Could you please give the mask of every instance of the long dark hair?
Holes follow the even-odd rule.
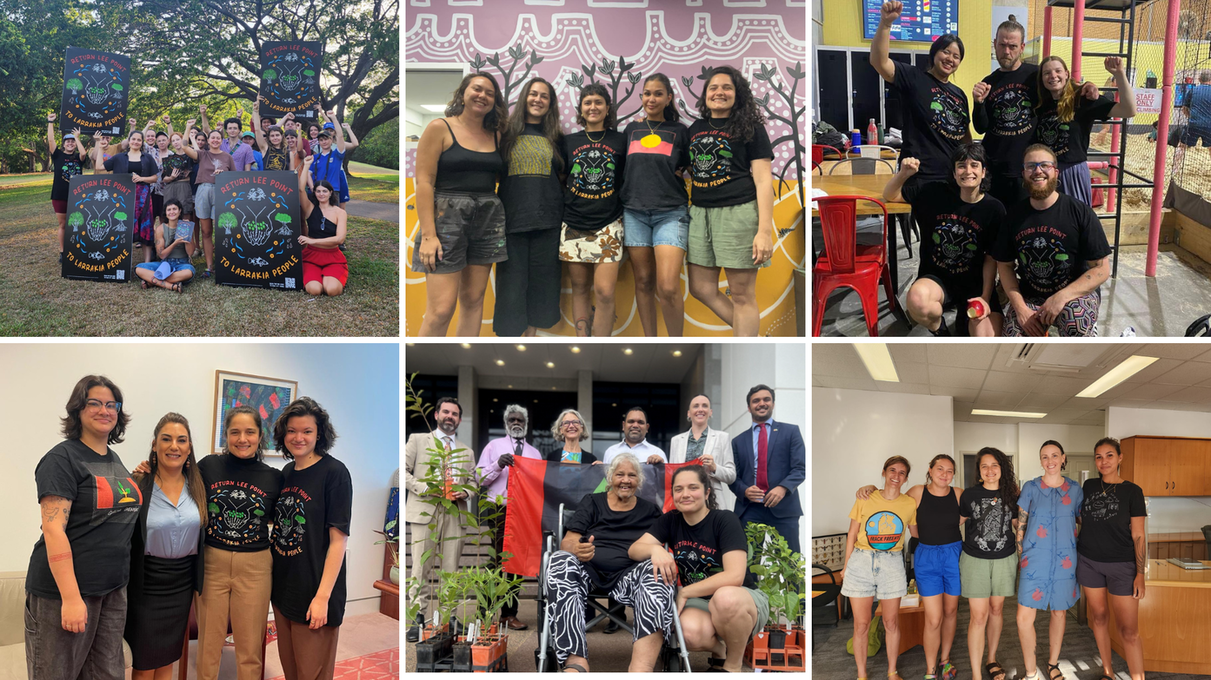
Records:
[[[665,121],[672,122],[678,122],[680,117],[675,105],[676,101],[676,97],[669,79],[664,73],[655,73],[644,79],[644,87],[653,80],[661,82],[670,96],[670,103],[665,107],[664,114]]]
[[[466,89],[474,78],[481,77],[490,81],[494,90],[494,104],[492,110],[484,117],[483,128],[494,133],[499,132],[503,127],[508,115],[506,103],[497,82],[493,76],[484,72],[475,72],[465,76],[454,93],[444,112],[446,117],[453,117],[461,114],[465,107],[464,94]]]
[[[162,417],[155,427],[150,453],[147,461],[153,481],[158,468],[158,458],[156,454],[157,442],[163,428],[170,423],[175,423],[183,425],[186,431],[189,442],[189,453],[183,470],[186,491],[198,507],[201,518],[201,526],[206,527],[208,518],[205,486],[197,467],[192,436],[189,424],[185,417],[175,412],[169,412]],[[146,475],[134,472],[133,477],[137,482],[142,480]]]
[[[1000,498],[1006,507],[1011,508],[1016,505],[1020,491],[1014,470],[1012,461],[1005,453],[994,447],[984,447],[978,451],[976,458],[976,466],[978,471],[981,459],[986,455],[993,456],[1002,471],[998,485]]]
[[[711,115],[707,105],[707,92],[711,79],[717,75],[726,75],[732,80],[735,90],[735,99],[727,122],[721,131],[730,135],[735,139],[747,142],[752,140],[757,127],[765,124],[765,117],[758,108],[747,79],[735,68],[725,65],[716,67],[707,72],[700,101],[697,108],[699,115],[704,119],[709,120]]]
[[[331,206],[339,206],[339,201],[338,192],[334,186],[327,180],[321,180],[316,186],[324,187],[328,189],[330,193],[328,204]]]
[[[320,456],[327,455],[336,439],[337,435],[326,410],[310,397],[302,397],[290,403],[279,416],[274,426],[274,435],[275,449],[286,459],[294,459],[293,455],[286,446],[285,441],[289,419],[296,417],[312,416],[316,422],[317,436],[314,452]]]
[[[705,468],[701,465],[687,465],[678,469],[674,472],[670,481],[670,491],[675,483],[676,477],[683,473],[692,473],[696,474],[706,493],[705,503],[708,510],[714,510],[718,509],[718,503],[716,498],[715,491],[711,485],[709,476]]]
[[[965,59],[965,47],[958,35],[951,33],[946,33],[934,40],[929,50],[929,66],[932,70],[937,53],[948,48],[952,44],[957,44],[960,55],[960,63]]]
[[[614,130],[616,127],[616,112],[612,104],[611,96],[602,83],[590,83],[580,91],[577,103],[576,114],[576,121],[578,125],[587,128],[587,122],[583,116],[583,101],[587,96],[596,95],[601,96],[604,100],[607,110],[607,114],[603,122],[605,130]]]
[[[1097,441],[1094,447],[1094,451],[1096,455],[1097,450],[1103,446],[1109,446],[1113,448],[1120,460],[1118,468],[1121,471],[1121,458],[1122,460],[1121,444],[1118,439],[1111,437],[1105,437]]]
[[[557,152],[563,135],[560,128],[557,97],[554,87],[542,77],[534,77],[523,86],[513,110],[506,122],[500,145],[502,156],[508,166],[513,147],[525,129],[528,96],[535,84],[541,83],[547,87],[550,95],[550,104],[540,123],[543,135],[549,142],[553,165],[562,173],[563,165],[562,155]]]
[[[73,389],[66,406],[67,415],[61,419],[62,433],[65,438],[71,440],[79,440],[82,435],[82,427],[79,413],[86,407],[89,390],[94,387],[104,387],[109,389],[112,393],[116,402],[121,403],[123,399],[121,391],[111,380],[104,376],[94,375],[89,375],[80,379]],[[130,420],[129,414],[123,409],[119,409],[114,428],[108,433],[107,444],[121,443],[124,439],[125,429]]]
[[[266,445],[263,420],[258,411],[250,406],[243,406],[238,406],[227,411],[224,421],[224,434],[230,429],[231,422],[236,415],[243,414],[250,415],[255,421],[258,432],[258,445],[255,455],[255,460],[262,462]],[[229,449],[225,447],[224,453],[232,455]],[[226,439],[228,447],[230,441]]]

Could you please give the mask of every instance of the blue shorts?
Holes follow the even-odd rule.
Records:
[[[687,251],[690,219],[687,206],[663,211],[633,211],[625,208],[623,217],[624,231],[624,247],[651,247],[663,245],[675,246]]]
[[[957,596],[961,595],[961,585],[959,564],[962,551],[962,541],[944,545],[934,545],[918,544],[913,556],[915,577],[920,595],[926,597],[942,594]]]

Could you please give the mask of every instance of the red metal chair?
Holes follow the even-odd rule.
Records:
[[[839,160],[844,157],[836,148],[826,145],[812,144],[812,170],[819,168],[823,174],[822,164],[825,159],[825,154],[830,154],[834,157],[828,160]]]
[[[873,337],[878,335],[878,286],[881,281],[893,313],[899,317],[903,315],[892,285],[887,257],[887,207],[880,201],[864,196],[841,195],[816,198],[825,246],[824,252],[815,263],[813,270],[813,337],[819,337],[822,327],[824,309],[829,296],[837,287],[849,287],[859,294],[869,334]],[[867,201],[878,205],[883,214],[881,239],[877,245],[858,245],[856,241],[857,229],[857,201]]]

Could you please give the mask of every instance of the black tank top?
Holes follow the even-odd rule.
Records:
[[[453,144],[441,154],[438,161],[436,181],[434,187],[436,191],[452,191],[474,193],[494,193],[497,176],[503,171],[504,163],[498,151],[488,152],[479,152],[468,150],[459,144],[448,122],[443,119],[452,136]]]
[[[922,498],[917,510],[918,542],[928,545],[945,545],[962,541],[959,525],[960,517],[958,500],[952,487],[944,497],[933,496],[925,486],[922,491]]]
[[[315,205],[307,219],[309,238],[318,239],[333,237],[337,235],[337,224],[333,222],[324,216],[319,205]]]

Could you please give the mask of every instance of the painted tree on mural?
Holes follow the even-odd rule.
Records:
[[[759,103],[765,111],[768,119],[780,121],[791,128],[790,132],[772,141],[771,146],[776,153],[779,146],[790,141],[794,152],[777,175],[778,183],[778,194],[780,198],[786,175],[793,164],[800,179],[805,178],[803,163],[805,156],[805,150],[802,141],[801,119],[806,111],[806,105],[796,110],[794,99],[799,83],[805,76],[801,62],[797,62],[794,67],[786,67],[787,73],[794,79],[788,89],[782,88],[783,83],[778,80],[777,69],[762,64],[760,71],[752,75],[755,79],[766,82],[771,90],[777,93],[786,101],[790,114],[789,118],[780,115],[773,111],[769,105],[770,91],[766,92]],[[804,181],[799,181],[799,191],[801,204],[806,205],[805,200]]]
[[[506,72],[501,63],[500,53],[496,52],[492,57],[485,58],[477,52],[473,60],[468,63],[474,71],[483,71],[484,65],[490,65],[496,68],[501,74],[503,81],[502,85],[504,101],[508,110],[510,96],[516,87],[527,80],[534,66],[542,62],[544,58],[538,55],[536,50],[531,50],[525,64],[525,71],[514,80],[514,74],[522,59],[526,55],[526,51],[518,46],[507,49],[508,56],[512,57],[513,62]]]
[[[584,78],[587,77],[589,83],[595,83],[594,73],[599,73],[607,78],[613,104],[613,108],[617,116],[617,120],[622,121],[638,113],[642,109],[642,105],[625,115],[619,114],[622,104],[632,96],[636,85],[642,77],[642,71],[631,72],[635,65],[634,62],[627,64],[624,57],[619,55],[617,63],[604,56],[600,65],[595,64],[581,65],[581,69],[585,75],[575,74],[569,77],[565,83],[581,91],[586,84]],[[617,91],[624,77],[630,85],[620,99]],[[614,74],[616,66],[618,72]]]

